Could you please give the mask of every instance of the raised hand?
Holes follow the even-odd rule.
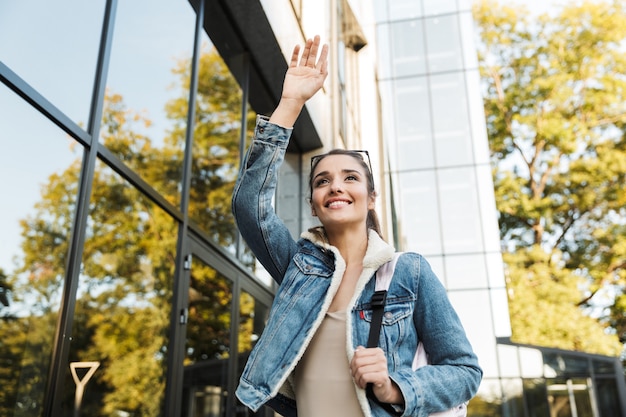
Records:
[[[328,74],[328,45],[324,44],[320,49],[320,37],[315,35],[314,39],[308,39],[300,57],[300,45],[295,45],[285,77],[280,103],[270,119],[271,122],[287,127],[291,127],[297,118],[305,103],[309,99],[321,88]]]
[[[309,39],[306,43],[301,57],[299,59],[300,45],[295,45],[283,85],[282,99],[288,99],[299,100],[303,103],[310,98],[321,88],[328,73],[327,68],[328,45],[323,45],[319,59],[316,57],[320,46],[320,37],[316,35],[313,40]]]

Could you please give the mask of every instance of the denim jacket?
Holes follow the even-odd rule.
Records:
[[[265,329],[252,351],[241,377],[236,393],[241,402],[255,411],[265,404],[284,416],[297,416],[292,374],[328,309],[341,281],[346,265],[337,249],[306,231],[296,242],[272,207],[277,180],[277,172],[283,160],[291,130],[270,123],[261,116],[257,120],[253,141],[243,162],[233,196],[233,212],[240,231],[250,248],[279,286],[273,302]],[[387,356],[389,377],[398,385],[405,399],[404,407],[397,415],[426,417],[431,413],[448,409],[468,400],[476,393],[482,377],[482,371],[458,317],[448,299],[446,291],[423,257],[415,253],[404,253],[398,260],[388,292],[379,344]],[[347,310],[346,356],[351,361],[356,346],[366,346],[371,319],[370,301],[375,289],[375,271],[392,257],[395,249],[380,238],[376,232],[370,230],[363,268]],[[387,412],[355,385],[358,399],[365,417],[389,416]],[[412,363],[419,341],[423,342],[432,365],[412,371]]]

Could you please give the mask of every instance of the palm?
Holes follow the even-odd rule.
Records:
[[[282,96],[285,98],[302,100],[306,101],[310,98],[321,88],[326,77],[326,75],[321,73],[316,67],[297,66],[295,67],[290,67],[287,72],[285,77]]]
[[[299,57],[300,47],[296,46],[292,54],[288,70],[286,73],[283,87],[282,98],[305,101],[312,97],[322,86],[327,75],[327,60],[328,48],[325,44],[321,49],[319,60],[317,55],[320,44],[320,40],[317,35],[314,40],[307,40],[301,57]]]

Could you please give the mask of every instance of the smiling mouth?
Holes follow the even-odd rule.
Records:
[[[334,201],[327,204],[326,207],[331,208],[336,208],[345,206],[351,204],[351,202],[350,202],[342,200],[340,201]]]

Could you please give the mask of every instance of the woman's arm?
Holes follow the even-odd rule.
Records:
[[[459,317],[449,300],[446,290],[425,259],[421,255],[411,254],[412,269],[417,277],[417,298],[413,317],[418,336],[428,354],[430,365],[424,366],[414,371],[410,369],[400,371],[392,377],[404,394],[411,393],[414,395],[405,395],[405,415],[412,415],[425,411],[429,413],[443,411],[469,400],[476,394],[482,378],[482,370],[479,365],[478,360],[467,337]]]
[[[280,102],[269,121],[263,117],[258,117],[252,143],[244,158],[233,194],[232,209],[240,232],[254,254],[276,281],[280,283],[288,265],[296,250],[296,244],[285,225],[275,213],[272,203],[276,187],[278,170],[284,159],[284,155],[292,131],[291,127],[297,118],[307,100],[320,89],[327,74],[327,59],[328,47],[324,44],[318,61],[316,56],[321,42],[317,35],[314,40],[307,40],[301,59],[298,60],[300,46],[295,46],[283,86],[283,91]]]
[[[295,45],[291,58],[288,69],[286,73],[280,102],[270,118],[270,122],[284,127],[291,128],[299,115],[304,105],[322,86],[328,74],[327,67],[328,45],[323,45],[318,60],[317,55],[320,45],[320,37],[316,35],[313,40],[309,39],[306,43],[302,55],[299,60],[300,45]]]

